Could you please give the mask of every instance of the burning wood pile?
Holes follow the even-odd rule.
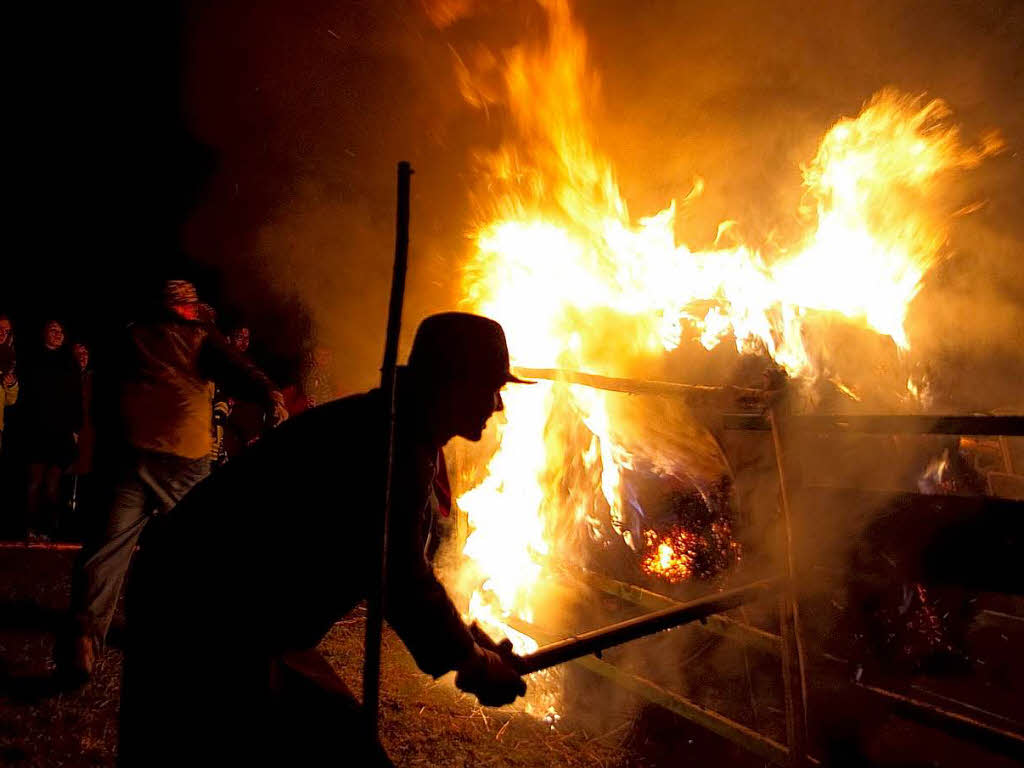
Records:
[[[610,163],[594,148],[583,98],[594,83],[586,65],[586,41],[565,2],[546,4],[551,29],[546,46],[517,48],[507,58],[505,97],[519,134],[481,163],[488,191],[475,234],[476,254],[465,273],[465,305],[499,320],[507,330],[513,357],[522,365],[547,366],[547,382],[505,394],[506,422],[494,435],[487,467],[457,499],[468,516],[467,569],[475,575],[471,616],[501,629],[503,615],[529,615],[550,564],[592,550],[631,550],[648,573],[663,573],[669,583],[688,580],[687,562],[708,561],[704,571],[723,571],[740,555],[722,486],[730,481],[728,462],[694,407],[644,403],[604,392],[609,379],[657,369],[659,361],[694,340],[710,350],[728,339],[743,354],[751,354],[820,389],[823,382],[852,402],[862,397],[828,365],[828,344],[811,344],[832,326],[846,324],[887,340],[895,358],[912,345],[903,326],[907,310],[929,268],[942,258],[947,224],[932,204],[940,185],[957,172],[974,167],[1001,147],[993,135],[972,146],[963,142],[946,106],[888,91],[877,94],[857,117],[841,119],[825,133],[817,154],[804,170],[806,232],[784,248],[738,242],[723,229],[714,247],[699,251],[675,240],[676,204],[638,221],[630,217]],[[682,517],[665,527],[648,526],[631,482],[640,473],[687,489],[714,517],[688,529]],[[735,398],[736,392],[694,388],[687,400]],[[913,382],[903,379],[903,392],[888,393],[891,402],[913,403]],[[581,372],[567,376],[552,375],[551,370]]]
[[[753,426],[786,394],[786,413],[920,412],[926,408],[906,326],[907,311],[929,271],[946,256],[945,245],[953,218],[942,194],[954,178],[1002,149],[996,134],[965,142],[945,104],[887,90],[874,95],[857,116],[842,118],[824,132],[817,152],[804,167],[803,231],[786,244],[743,241],[734,222],[723,223],[712,245],[702,250],[677,241],[675,220],[682,206],[699,205],[700,182],[685,201],[639,219],[630,216],[611,164],[595,147],[585,105],[596,81],[587,68],[586,41],[566,2],[544,2],[549,28],[546,44],[507,51],[501,97],[516,125],[516,135],[480,162],[479,218],[472,234],[476,250],[464,276],[464,307],[498,319],[505,327],[518,373],[539,383],[505,393],[505,418],[477,450],[462,445],[455,456],[457,505],[466,516],[464,546],[451,582],[468,600],[468,616],[496,635],[508,635],[522,654],[538,649],[528,630],[540,615],[568,615],[557,607],[564,571],[582,569],[680,598],[729,584],[740,570],[753,575],[779,550],[745,500],[776,509],[775,459],[761,447],[724,446],[722,413]],[[675,360],[693,361],[696,348],[710,351],[726,343],[768,375],[760,383],[740,364],[737,378],[720,386],[660,382]],[[921,472],[921,485],[943,493],[984,493],[983,478],[963,460],[964,441],[944,453],[944,465]],[[926,589],[917,583],[896,612],[930,645],[946,643]],[[468,71],[462,73],[467,94],[482,99]]]

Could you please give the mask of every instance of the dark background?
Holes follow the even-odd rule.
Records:
[[[19,351],[37,343],[43,323],[52,317],[65,321],[68,339],[100,344],[133,315],[164,278],[178,276],[196,279],[207,292],[220,295],[220,269],[201,265],[187,256],[180,240],[181,227],[200,201],[216,162],[216,152],[198,141],[188,128],[183,99],[184,11],[177,3],[155,3],[145,11],[125,2],[103,7],[21,5],[10,17],[7,73],[9,150],[8,238],[0,287],[0,308],[12,314]]]
[[[20,346],[33,340],[43,320],[54,315],[68,320],[70,337],[102,342],[165,277],[191,277],[227,324],[243,317],[253,328],[258,354],[282,380],[292,376],[303,349],[315,340],[335,347],[340,379],[350,390],[372,384],[380,357],[392,250],[395,162],[407,158],[414,165],[413,241],[405,335],[426,312],[456,306],[458,269],[468,253],[474,154],[508,136],[509,122],[499,105],[476,111],[460,97],[452,63],[485,46],[498,53],[519,41],[537,41],[544,33],[544,14],[531,2],[431,3],[460,11],[441,29],[415,1],[225,2],[120,3],[90,8],[18,7],[9,12],[6,62],[7,236],[0,281],[0,310],[13,314]],[[802,163],[809,162],[824,131],[841,115],[854,115],[873,93],[887,85],[948,100],[968,142],[993,127],[1007,140],[1008,150],[963,178],[962,198],[988,204],[953,230],[948,263],[931,275],[910,316],[916,346],[976,368],[979,381],[1003,381],[993,398],[1021,379],[1024,293],[1021,146],[1024,135],[1024,11],[1017,1],[943,2],[699,2],[605,0],[578,4],[576,15],[589,38],[591,67],[601,80],[601,101],[593,105],[596,141],[614,161],[634,216],[647,215],[686,195],[695,174],[708,182],[703,200],[679,217],[679,237],[693,247],[709,245],[721,220],[737,219],[751,242],[794,226]]]

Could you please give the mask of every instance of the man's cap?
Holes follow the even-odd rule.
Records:
[[[506,383],[534,383],[517,378],[511,373],[508,349],[504,332],[500,324],[493,320],[482,316],[458,312],[449,312],[429,316],[423,320],[417,330],[408,362],[409,369],[435,375],[439,378],[450,380],[465,378],[478,380],[498,387]]]
[[[163,301],[166,306],[173,306],[185,304],[194,304],[198,303],[198,295],[195,286],[190,281],[182,280],[169,280],[164,284],[163,293]]]

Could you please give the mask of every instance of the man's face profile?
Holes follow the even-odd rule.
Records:
[[[475,442],[480,440],[492,414],[505,410],[500,391],[501,387],[496,388],[492,385],[474,382],[458,388],[453,397],[454,411],[454,427],[456,435]]]

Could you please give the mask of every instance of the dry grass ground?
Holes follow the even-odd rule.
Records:
[[[53,637],[67,608],[73,552],[4,549],[0,551],[0,765],[39,768],[96,768],[115,764],[121,657],[116,629],[94,679],[82,689],[62,692],[53,681]],[[384,643],[381,739],[397,766],[512,766],[518,768],[553,766],[608,768],[652,765],[619,747],[623,727],[608,735],[589,732],[566,716],[555,728],[518,708],[486,709],[478,706],[473,697],[462,694],[446,678],[436,682],[419,672],[396,635],[387,631]],[[352,690],[360,690],[363,618],[358,612],[331,630],[320,648]]]
[[[381,741],[397,766],[484,767],[653,768],[684,765],[762,768],[764,761],[683,720],[624,695],[622,689],[581,673],[569,678],[559,709],[563,717],[554,726],[524,711],[522,705],[497,709],[480,708],[474,698],[456,690],[449,677],[436,681],[418,671],[409,653],[394,634],[386,630],[382,658]],[[61,690],[54,681],[53,640],[67,609],[73,552],[0,548],[0,765],[21,768],[111,768],[115,765],[122,656],[117,625],[93,681],[78,690]],[[873,722],[859,737],[865,754],[856,765],[1009,766],[1014,760],[980,751],[941,732],[917,727],[878,711],[849,710],[842,729]],[[656,675],[658,660],[683,659],[691,674],[690,696],[743,721],[744,682],[723,677],[722,670],[743,670],[743,663],[714,658],[703,635],[696,635],[698,653],[683,654],[668,634],[638,642],[637,674]],[[351,690],[360,691],[364,621],[358,610],[331,629],[320,649]],[[1002,623],[994,634],[978,631],[976,655],[997,666],[998,658],[1021,647],[1019,636]],[[755,676],[762,729],[782,716],[768,683],[777,678],[777,662],[765,665],[763,680]],[[820,717],[829,694],[823,689],[814,691]],[[991,690],[977,682],[960,696]],[[627,669],[633,667],[628,657],[617,660]],[[726,653],[732,646],[718,643],[718,653]],[[1019,713],[1019,702],[1002,707]],[[960,678],[938,681],[952,687]],[[1000,688],[997,674],[990,686]]]
[[[450,676],[436,681],[418,671],[411,657],[395,634],[386,630],[382,658],[382,705],[381,740],[389,755],[400,766],[444,766],[454,768],[474,766],[508,766],[518,768],[553,766],[606,768],[647,764],[630,759],[629,754],[617,745],[623,729],[611,734],[592,733],[570,717],[563,718],[554,727],[516,705],[495,709],[479,707],[474,698],[455,689]],[[363,620],[360,610],[335,627],[320,645],[321,650],[338,673],[354,691],[361,687]]]
[[[80,690],[62,692],[54,682],[53,639],[67,608],[73,552],[0,549],[0,765],[48,768],[78,768],[113,765],[117,738],[117,716],[120,681],[121,654],[115,644],[105,656],[92,683]]]

